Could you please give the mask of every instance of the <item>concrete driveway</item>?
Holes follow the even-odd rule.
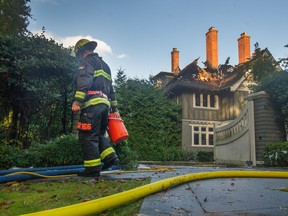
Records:
[[[183,184],[167,190],[145,197],[139,214],[138,216],[216,216],[232,216],[245,215],[250,216],[254,215],[265,216],[288,216],[288,192],[280,190],[284,188],[288,188],[288,179],[270,178],[219,178],[217,179],[200,180]],[[172,177],[185,174],[194,173],[216,171],[243,170],[274,171],[270,169],[260,168],[234,168],[212,167],[175,166],[168,166],[176,170],[172,172],[148,173],[139,173],[125,174],[125,177],[132,178],[151,177],[151,182],[153,182]],[[288,171],[286,170],[274,170],[277,171]],[[117,178],[123,178],[122,175]]]

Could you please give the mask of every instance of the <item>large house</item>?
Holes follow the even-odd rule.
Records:
[[[206,62],[204,62],[205,67],[198,66],[198,58],[181,70],[179,66],[179,51],[175,47],[171,53],[171,72],[161,72],[154,76],[154,80],[157,86],[163,88],[165,92],[169,97],[176,98],[178,103],[182,106],[182,148],[188,151],[213,151],[214,144],[213,141],[213,127],[226,124],[236,118],[244,107],[246,102],[246,98],[251,91],[249,86],[253,84],[253,73],[246,64],[253,60],[250,50],[250,36],[246,33],[242,33],[238,39],[238,46],[239,64],[235,66],[229,65],[229,59],[222,65],[218,65],[218,31],[212,26],[206,34]],[[261,52],[267,55],[271,55],[269,51],[266,49]]]

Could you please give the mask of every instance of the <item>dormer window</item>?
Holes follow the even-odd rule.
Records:
[[[202,93],[194,93],[193,96],[193,106],[196,108],[216,109],[218,109],[218,97],[219,96],[210,94]]]
[[[156,82],[156,87],[158,88],[162,88],[163,86],[163,84],[162,79],[157,79]]]

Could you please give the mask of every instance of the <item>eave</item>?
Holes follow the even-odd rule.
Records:
[[[212,92],[231,91],[231,87],[233,90],[235,89],[241,85],[241,84],[245,79],[243,71],[236,69],[235,70],[231,72],[227,72],[224,76],[219,79],[213,79],[205,80],[203,81],[196,78],[197,74],[196,72],[192,73],[180,74],[172,80],[165,86],[165,90],[164,90],[166,94],[175,94],[177,95],[183,91],[207,91]]]

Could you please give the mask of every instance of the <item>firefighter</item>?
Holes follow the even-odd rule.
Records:
[[[79,141],[82,147],[84,164],[84,172],[78,175],[98,178],[100,175],[100,171],[106,169],[119,162],[119,160],[115,151],[110,144],[105,135],[107,129],[108,117],[109,112],[113,112],[115,117],[120,117],[117,107],[117,102],[114,90],[112,86],[111,72],[109,67],[96,52],[94,52],[98,42],[81,39],[75,44],[74,51],[80,63],[76,84],[76,90],[72,107],[72,112],[80,112],[80,117],[78,125],[79,137]],[[103,167],[100,166],[104,163]]]

